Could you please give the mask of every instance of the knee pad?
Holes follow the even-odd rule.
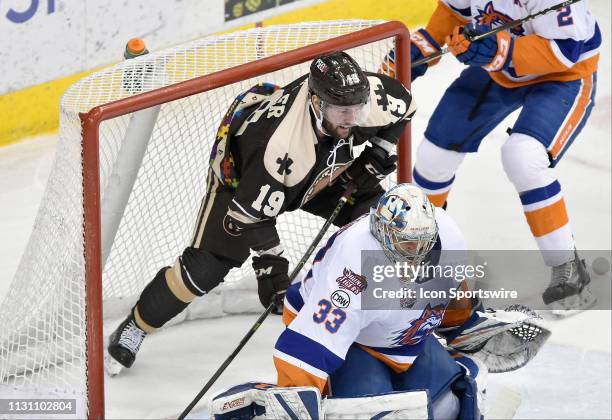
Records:
[[[534,138],[520,133],[516,133],[511,135],[501,149],[502,161],[504,169],[509,179],[515,186],[518,192],[526,191],[548,185],[555,180],[554,170],[549,167],[550,163],[547,151],[543,144]]]
[[[425,179],[434,183],[442,183],[452,180],[458,168],[465,157],[465,153],[461,153],[454,151],[444,149],[434,144],[424,137],[417,149],[415,167],[415,171]],[[428,188],[425,184],[423,188]]]
[[[206,249],[200,249],[192,247],[188,247],[184,251],[181,257],[178,258],[173,268],[175,275],[179,278],[177,283],[183,285],[185,289],[197,296],[201,296],[209,292],[225,279],[225,277],[233,266],[229,261],[219,258]]]

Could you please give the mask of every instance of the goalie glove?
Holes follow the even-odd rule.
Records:
[[[538,352],[550,336],[551,332],[540,324],[541,318],[532,310],[522,305],[513,305],[502,311],[488,309],[484,312],[474,312],[471,318],[459,328],[445,336],[449,347],[460,352],[476,356],[484,362],[490,372],[497,373],[515,370],[527,364]]]

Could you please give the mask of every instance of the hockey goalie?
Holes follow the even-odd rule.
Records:
[[[319,251],[310,270],[303,280],[290,286],[285,297],[283,317],[286,328],[277,340],[273,355],[277,374],[277,384],[249,383],[238,385],[214,397],[208,410],[216,420],[240,418],[277,419],[386,418],[480,419],[484,412],[484,398],[487,372],[504,372],[520,368],[533,358],[550,335],[532,311],[518,305],[501,311],[485,310],[478,301],[438,298],[405,300],[374,307],[363,296],[375,285],[362,272],[362,250],[376,251],[376,264],[406,263],[414,267],[424,263],[443,264],[456,263],[457,255],[467,248],[459,228],[445,211],[432,205],[423,190],[413,184],[399,184],[385,193],[370,212],[336,232]],[[401,276],[390,279],[401,287],[421,287],[440,290],[467,286],[449,277],[434,277],[419,281]]]

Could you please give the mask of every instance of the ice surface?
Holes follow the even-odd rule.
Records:
[[[524,400],[517,413],[517,418],[611,418],[611,317],[609,311],[587,311],[561,321],[547,321],[554,333],[549,342],[538,356],[526,367],[515,372],[489,376],[489,397],[492,401],[503,387],[519,390]],[[105,378],[107,418],[155,418],[176,416],[187,405],[256,319],[255,315],[236,315],[183,323],[152,335],[145,340],[134,367],[115,378]],[[596,106],[586,127],[558,167],[558,175],[563,188],[577,244],[581,249],[611,249],[611,171],[610,2],[590,2],[604,33]],[[459,171],[450,199],[450,212],[464,232],[470,249],[536,249],[523,215],[520,202],[501,165],[500,148],[506,137],[505,130],[517,115],[512,115],[484,141],[479,153],[468,157]],[[55,136],[44,137],[0,149],[0,299],[9,286],[27,240],[50,167],[56,141]],[[270,316],[208,394],[237,383],[251,380],[276,381],[270,351],[282,328],[279,317]],[[451,57],[447,57],[413,85],[413,94],[420,108],[413,122],[413,145],[418,145],[428,118],[445,88],[463,67]],[[252,306],[255,292],[252,296],[238,296],[232,302],[235,308],[243,298]],[[105,320],[105,328],[113,328],[120,320]]]

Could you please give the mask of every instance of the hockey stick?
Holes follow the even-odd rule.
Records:
[[[536,13],[534,13],[523,18],[512,21],[482,34],[472,35],[466,32],[466,36],[470,42],[478,41],[482,39],[506,30],[511,29],[535,18],[548,13],[552,11],[556,11],[560,9],[582,0],[566,0],[561,3],[542,10]],[[449,52],[448,48],[446,47],[433,54],[415,61],[411,65],[412,68],[422,65],[439,58]]]
[[[179,416],[177,420],[183,420],[211,387],[246,344],[275,307],[275,303],[273,301],[259,317],[231,354],[226,359],[204,386],[198,394]],[[350,183],[340,199],[334,210],[321,228],[309,247],[289,276],[289,281],[292,282],[297,276],[317,246],[352,194],[355,188],[354,184]]]

